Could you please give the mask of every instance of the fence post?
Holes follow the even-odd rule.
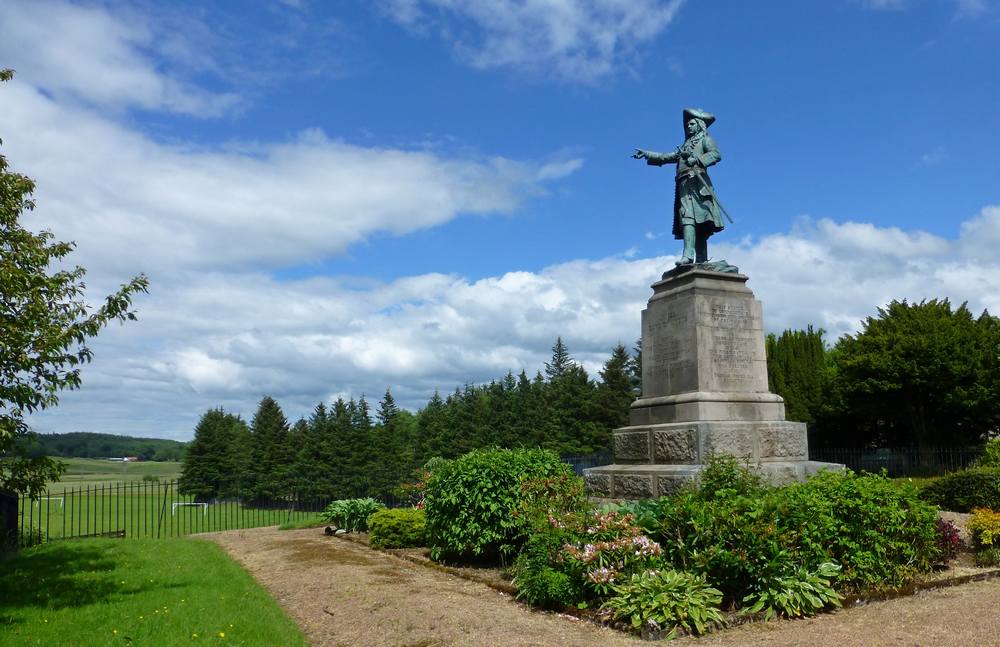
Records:
[[[18,497],[15,493],[6,491],[0,491],[0,552],[4,552],[9,549],[12,550],[16,548],[18,544]]]

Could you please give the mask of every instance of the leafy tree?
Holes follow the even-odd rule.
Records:
[[[111,321],[135,320],[130,302],[135,294],[147,291],[148,281],[143,275],[138,276],[107,297],[99,308],[91,309],[84,300],[84,268],[57,269],[74,248],[73,242],[56,242],[51,232],[34,233],[21,226],[20,217],[35,206],[32,196],[35,184],[30,178],[10,170],[7,159],[0,154],[0,326],[0,488],[38,497],[48,480],[55,479],[63,472],[59,464],[45,457],[31,457],[26,454],[27,441],[31,434],[24,414],[56,406],[60,390],[77,388],[81,385],[80,368],[93,357],[86,343]],[[0,83],[13,78],[12,70],[0,70]]]
[[[886,308],[879,308],[877,317],[867,317],[859,334],[843,336],[838,342],[832,357],[836,370],[836,387],[842,399],[841,420],[861,426],[872,439],[914,443],[925,451],[934,446],[961,446],[979,442],[985,434],[996,428],[1000,407],[996,403],[998,349],[1000,345],[997,319],[984,312],[977,320],[964,304],[953,310],[949,300],[932,300],[911,304],[893,300]]]

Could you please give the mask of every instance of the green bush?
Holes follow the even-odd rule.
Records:
[[[585,595],[577,579],[562,569],[558,559],[564,540],[564,533],[552,532],[540,532],[531,535],[518,556],[513,569],[514,576],[513,583],[517,590],[516,597],[532,605],[550,608],[575,605],[585,599]]]
[[[550,451],[535,449],[482,449],[468,453],[436,469],[428,481],[425,500],[428,538],[434,559],[442,557],[498,559],[505,561],[516,554],[526,538],[531,523],[525,514],[516,514],[525,502],[521,486],[524,480],[572,475],[571,468]]]
[[[339,529],[343,529],[349,532],[365,532],[368,528],[368,519],[373,513],[385,508],[384,504],[371,498],[358,499],[337,500],[330,503],[321,514],[325,521]]]
[[[610,609],[616,619],[628,619],[634,628],[638,629],[649,620],[655,621],[661,628],[669,630],[667,638],[676,637],[679,628],[696,635],[706,633],[715,623],[722,624],[726,620],[718,607],[722,599],[722,593],[710,586],[702,576],[670,570],[658,571],[649,571],[633,574],[628,582],[613,587],[615,595],[604,604],[604,608]]]
[[[803,566],[813,569],[825,562],[836,561],[842,568],[837,584],[848,589],[865,590],[901,586],[919,572],[927,572],[939,556],[936,525],[937,513],[933,506],[921,500],[915,487],[893,482],[884,476],[866,474],[860,476],[846,469],[842,472],[824,471],[809,479],[806,483],[794,484],[776,491],[772,497],[775,522],[789,547],[797,551]]]
[[[978,459],[977,465],[981,467],[989,467],[1000,468],[1000,438],[994,438],[986,443],[983,456]]]
[[[921,498],[930,503],[946,510],[958,512],[968,512],[977,507],[1000,509],[1000,467],[980,467],[956,472],[943,476],[924,488],[921,493]]]
[[[705,466],[698,478],[696,490],[699,498],[706,500],[719,499],[730,499],[735,496],[758,497],[769,490],[760,474],[752,469],[748,459],[741,460],[735,457],[724,454],[712,454],[705,462]]]
[[[424,510],[413,508],[401,508],[397,509],[385,509],[375,512],[368,518],[369,536],[371,545],[377,548],[404,548],[422,546],[426,544],[425,524],[426,520]]]

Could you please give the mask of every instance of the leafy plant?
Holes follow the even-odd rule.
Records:
[[[993,438],[986,443],[983,455],[977,460],[976,465],[980,467],[989,467],[1000,468],[1000,438]]]
[[[365,532],[368,528],[368,519],[373,513],[385,508],[384,504],[371,498],[349,499],[333,501],[326,507],[321,515],[327,522],[332,524],[339,529],[343,529],[349,532]]]
[[[527,537],[531,522],[525,514],[518,514],[526,497],[520,485],[527,480],[571,475],[571,468],[553,452],[539,449],[494,449],[473,451],[437,468],[428,481],[425,498],[428,537],[434,559],[447,555],[463,558],[473,557],[506,560],[515,555]]]
[[[718,607],[722,599],[722,593],[709,585],[703,576],[671,570],[649,571],[633,574],[627,582],[613,587],[615,595],[604,604],[603,608],[610,609],[616,619],[628,619],[636,630],[649,620],[653,620],[660,626],[669,630],[668,638],[676,637],[679,629],[691,634],[703,634],[710,630],[715,623],[722,624],[726,620]]]
[[[755,472],[751,467],[749,457],[742,460],[726,454],[713,454],[706,459],[704,468],[699,475],[697,490],[699,497],[706,500],[715,499],[729,499],[735,496],[745,496],[750,497],[757,496],[766,491],[767,487],[759,473]]]
[[[959,512],[968,512],[974,508],[980,507],[1000,509],[1000,467],[979,467],[955,472],[941,477],[923,489],[921,493],[921,498],[943,509]]]
[[[813,569],[830,560],[840,563],[842,570],[837,580],[839,586],[862,590],[901,586],[919,572],[927,571],[938,558],[936,522],[937,514],[933,507],[920,499],[917,489],[911,485],[894,483],[883,475],[860,475],[847,470],[841,472],[821,472],[804,483],[791,485],[777,491],[772,498],[774,514],[787,545],[794,548],[801,563]]]
[[[995,547],[982,550],[976,552],[976,563],[978,566],[985,567],[1000,566],[1000,547]]]
[[[976,508],[967,522],[967,528],[973,541],[974,546],[978,549],[1000,548],[1000,513],[984,508]]]
[[[767,620],[779,615],[789,617],[811,616],[828,605],[841,606],[841,596],[836,592],[831,583],[837,577],[841,566],[827,561],[812,571],[800,566],[794,574],[773,577],[762,582],[759,590],[749,594],[743,598],[743,602],[750,604],[741,611],[746,615],[763,611]]]
[[[400,508],[398,509],[385,509],[374,512],[368,519],[369,537],[371,545],[377,548],[403,548],[421,546],[426,545],[426,537],[425,528],[426,520],[424,510],[413,508]]]
[[[952,521],[939,518],[936,523],[937,539],[937,544],[940,554],[939,559],[941,563],[946,563],[952,561],[957,555],[963,544],[958,529]]]

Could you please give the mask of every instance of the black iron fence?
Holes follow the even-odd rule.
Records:
[[[158,482],[140,481],[87,486],[58,491],[50,490],[39,498],[19,497],[17,509],[17,544],[27,546],[50,540],[89,537],[143,537],[147,538],[176,537],[196,533],[268,526],[312,518],[326,507],[328,500],[305,500],[293,497],[266,500],[234,498],[205,500],[178,492],[176,481]],[[386,501],[388,506],[396,501]]]
[[[613,462],[613,454],[609,451],[587,455],[567,455],[561,457],[562,461],[569,464],[572,468],[575,474],[582,476],[584,469],[612,464]]]
[[[881,448],[871,449],[841,448],[810,448],[809,456],[811,460],[827,462],[840,463],[855,471],[881,472],[884,468],[890,477],[914,477],[935,476],[967,468],[983,454],[982,447],[952,448]]]

